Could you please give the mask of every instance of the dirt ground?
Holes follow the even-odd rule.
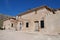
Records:
[[[0,40],[60,40],[60,35],[48,35],[36,33],[30,33],[17,31],[12,31],[2,30],[4,31],[0,30]]]

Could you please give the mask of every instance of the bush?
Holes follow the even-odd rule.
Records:
[[[0,27],[0,30],[4,30],[5,29]]]

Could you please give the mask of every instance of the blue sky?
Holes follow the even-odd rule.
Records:
[[[0,12],[1,14],[5,14],[13,16],[17,16],[16,15],[29,9],[35,8],[43,5],[46,5],[52,8],[60,8],[60,0],[0,0]]]

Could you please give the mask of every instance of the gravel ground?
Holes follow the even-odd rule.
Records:
[[[2,30],[4,31],[0,30],[0,40],[60,40],[60,35],[47,35],[39,33],[30,33],[17,31],[12,31]]]

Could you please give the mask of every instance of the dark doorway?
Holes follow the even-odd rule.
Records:
[[[44,20],[41,20],[41,28],[44,28]]]
[[[35,25],[35,31],[39,31],[39,21],[34,21]]]
[[[20,31],[22,28],[22,22],[20,22]]]
[[[13,23],[12,22],[11,27],[13,27]]]
[[[29,24],[30,23],[26,22],[26,26],[28,29],[29,25]]]

